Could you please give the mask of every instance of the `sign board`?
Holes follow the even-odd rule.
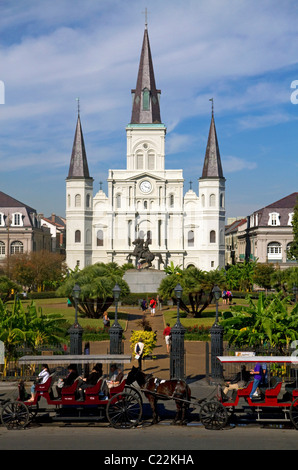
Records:
[[[244,357],[255,356],[255,353],[254,352],[246,351],[239,351],[241,352],[237,351],[239,352],[235,352],[235,356],[238,357]]]
[[[1,340],[0,343],[0,364],[4,364],[4,360],[5,352],[4,344]]]

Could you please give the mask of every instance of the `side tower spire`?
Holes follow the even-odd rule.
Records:
[[[223,172],[222,168],[220,155],[218,142],[215,124],[214,117],[214,111],[213,98],[209,101],[212,101],[212,113],[208,139],[207,144],[204,163],[202,175],[202,178],[223,178]]]
[[[209,132],[202,175],[199,181],[199,195],[202,218],[202,224],[204,227],[204,234],[202,246],[205,258],[205,269],[208,270],[225,266],[225,245],[224,241],[225,229],[225,180],[223,173],[216,130],[214,116],[213,99],[211,99],[212,103],[212,107],[211,120]]]
[[[93,179],[89,174],[86,152],[80,117],[80,111],[78,107],[78,115],[70,162],[68,177],[66,179],[66,225],[67,229],[66,236],[66,262],[69,268],[73,269],[78,265],[81,269],[86,266],[92,264],[92,225]]]
[[[68,178],[90,178],[87,159],[84,141],[81,123],[79,109],[78,110],[78,115],[76,128],[71,157],[69,169]]]

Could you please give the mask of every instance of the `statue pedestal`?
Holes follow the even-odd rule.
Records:
[[[129,286],[131,293],[156,293],[159,287],[162,280],[166,275],[166,272],[154,269],[142,270],[132,269],[125,272],[123,278]]]

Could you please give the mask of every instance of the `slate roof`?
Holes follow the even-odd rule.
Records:
[[[155,79],[148,32],[147,28],[145,28],[141,53],[136,88],[132,92],[134,95],[131,120],[131,124],[154,124],[161,123],[159,100],[160,90],[156,89]],[[150,105],[148,110],[143,110],[143,102],[142,95],[145,88],[149,89],[150,95],[149,94]]]
[[[202,178],[223,178],[223,172],[222,168],[218,142],[213,111],[212,114],[210,127],[206,150],[204,164],[202,174]]]

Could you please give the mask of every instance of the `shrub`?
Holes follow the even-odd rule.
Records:
[[[157,340],[156,335],[156,333],[152,331],[148,331],[136,330],[131,332],[133,333],[132,334],[130,340],[130,345],[132,353],[134,354],[134,352],[135,344],[140,341],[144,343],[143,357],[147,356],[152,354],[152,352],[156,345]]]

